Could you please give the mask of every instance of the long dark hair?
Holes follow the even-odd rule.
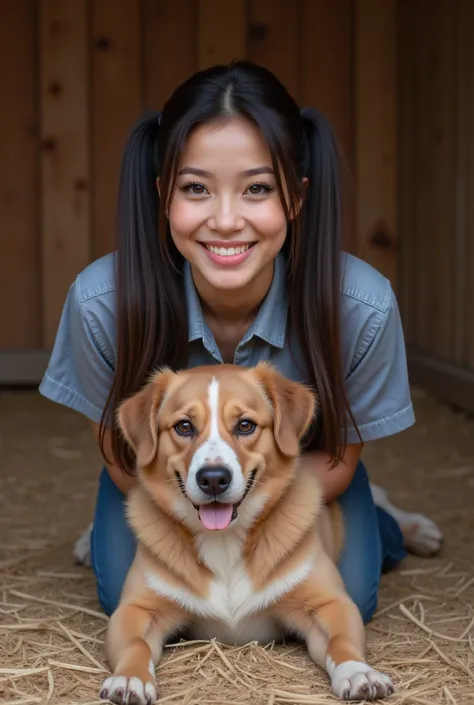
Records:
[[[338,154],[331,127],[322,115],[313,110],[302,110],[276,77],[266,69],[249,62],[238,61],[228,66],[217,66],[198,72],[178,87],[164,106],[162,113],[145,116],[132,129],[124,154],[120,181],[118,215],[119,244],[117,268],[117,351],[114,381],[101,422],[101,446],[106,427],[111,426],[114,461],[127,473],[134,474],[133,454],[117,429],[114,412],[120,402],[142,387],[154,369],[166,365],[173,369],[185,367],[188,362],[188,322],[182,277],[183,261],[172,241],[166,214],[175,187],[181,152],[191,131],[200,124],[239,116],[247,118],[258,126],[269,147],[280,199],[287,218],[288,232],[284,247],[288,262],[289,322],[301,344],[311,384],[319,396],[320,414],[305,447],[325,449],[337,463],[346,445],[347,419],[351,415],[346,398],[341,360],[340,314],[340,253],[341,213]],[[309,183],[305,194],[302,185],[303,177],[308,177]],[[160,180],[160,197],[156,185],[157,176]]]

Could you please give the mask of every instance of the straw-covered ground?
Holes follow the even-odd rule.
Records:
[[[0,703],[98,704],[99,684],[108,672],[102,647],[107,620],[99,611],[92,574],[88,569],[76,567],[71,557],[73,543],[92,515],[99,461],[84,420],[30,392],[0,394],[1,503],[0,602]],[[365,453],[371,475],[390,489],[392,498],[407,508],[430,514],[442,528],[447,538],[441,555],[434,559],[409,558],[398,571],[384,577],[378,613],[368,629],[370,663],[392,675],[398,690],[388,701],[394,705],[461,705],[474,704],[474,421],[453,412],[419,393],[415,394],[418,424],[406,433],[370,445]],[[310,661],[301,647],[258,647],[252,644],[235,650],[216,643],[196,643],[169,648],[158,672],[162,703],[190,705],[251,703],[257,705],[332,703],[327,679]]]

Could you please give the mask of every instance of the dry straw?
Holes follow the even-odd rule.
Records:
[[[0,445],[5,461],[0,483],[4,504],[0,518],[1,545],[0,563],[0,703],[15,705],[44,704],[99,705],[99,685],[108,673],[103,648],[107,619],[98,607],[92,571],[71,565],[71,544],[92,508],[97,458],[86,431],[74,415],[63,418],[55,408],[47,407],[50,418],[36,399],[19,400],[14,396],[0,401]],[[399,489],[398,498],[434,515],[446,531],[447,543],[442,555],[434,559],[409,558],[399,570],[383,577],[378,613],[367,629],[370,663],[391,675],[398,691],[387,701],[393,705],[474,705],[474,568],[473,564],[474,424],[423,398],[418,403],[419,430],[401,440],[389,438],[372,450],[372,463],[385,471],[387,485]],[[180,643],[168,648],[157,672],[161,702],[171,705],[326,705],[334,702],[326,675],[310,662],[304,648],[294,644],[232,647],[215,642]],[[414,467],[416,457],[417,474],[406,471],[405,466]],[[452,467],[454,480],[449,480],[448,468]],[[48,444],[48,433],[55,438]]]

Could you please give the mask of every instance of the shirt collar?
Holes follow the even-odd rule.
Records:
[[[243,344],[256,336],[264,340],[276,348],[283,348],[285,344],[288,307],[286,287],[286,261],[284,256],[281,252],[275,260],[273,279],[269,290],[253,323],[248,330],[241,342]],[[204,320],[200,300],[194,284],[189,263],[185,261],[184,272],[184,283],[188,315],[188,338],[190,342],[201,338],[206,346],[212,345],[212,336]]]

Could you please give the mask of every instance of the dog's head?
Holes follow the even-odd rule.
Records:
[[[285,378],[265,362],[253,368],[220,365],[195,368],[177,373],[167,370],[156,373],[142,390],[121,404],[118,411],[118,421],[125,438],[135,452],[140,480],[158,505],[196,530],[225,530],[238,518],[241,505],[250,502],[250,497],[260,498],[260,509],[270,497],[276,501],[291,480],[299,450],[299,442],[311,423],[315,410],[315,397],[306,387]]]

